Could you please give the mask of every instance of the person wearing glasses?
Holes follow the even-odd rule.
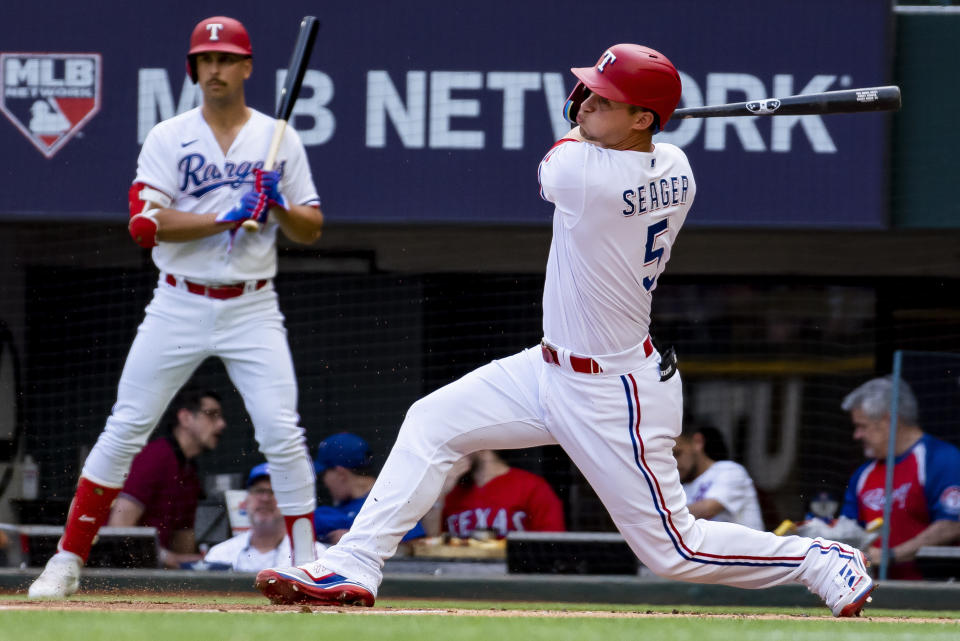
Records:
[[[265,462],[254,467],[249,474],[247,481],[247,497],[241,505],[248,515],[250,528],[210,548],[204,559],[204,567],[208,569],[227,569],[240,572],[256,572],[279,563],[288,563],[292,561],[290,540],[287,535],[283,516],[280,510],[271,485],[269,464]],[[323,544],[316,542],[315,548],[318,555],[326,548]]]
[[[200,559],[202,555],[197,552],[194,530],[195,515],[202,488],[195,462],[196,457],[215,448],[226,425],[223,415],[220,397],[213,391],[188,389],[180,392],[171,404],[172,418],[168,432],[148,443],[134,459],[127,479],[111,510],[108,526],[145,526],[157,528],[161,562],[165,567],[174,568]]]

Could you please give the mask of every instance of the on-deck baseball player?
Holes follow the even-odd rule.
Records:
[[[261,171],[274,128],[274,119],[246,106],[243,85],[252,72],[252,51],[247,30],[235,19],[219,16],[201,21],[193,30],[187,59],[190,76],[202,88],[203,105],[156,125],[144,141],[130,194],[130,234],[141,246],[152,247],[152,257],[160,272],[159,282],[128,355],[119,384],[117,401],[100,437],[85,462],[58,551],[29,590],[30,597],[62,598],[77,591],[80,569],[123,484],[133,457],[140,451],[171,398],[205,358],[218,355],[245,402],[261,450],[270,463],[272,484],[293,545],[295,564],[315,559],[312,514],[315,507],[315,475],[297,412],[297,388],[291,355],[272,280],[277,270],[276,239],[278,228],[296,242],[313,243],[320,235],[323,219],[303,145],[291,127],[286,129],[278,156],[277,171]],[[251,217],[262,224],[261,231],[251,234],[239,227]]]
[[[733,524],[694,519],[688,512],[672,449],[682,421],[681,377],[657,353],[648,334],[652,293],[694,197],[697,185],[684,153],[672,144],[652,144],[652,135],[669,120],[681,97],[681,77],[668,59],[654,49],[622,43],[606,50],[594,67],[572,69],[579,80],[564,111],[578,125],[546,154],[539,166],[541,194],[556,206],[543,300],[543,341],[540,345],[482,367],[416,402],[408,411],[394,447],[366,503],[348,534],[313,563],[259,572],[256,586],[274,602],[372,605],[382,577],[382,563],[393,554],[401,537],[434,503],[449,467],[466,453],[482,449],[515,448],[560,444],[592,485],[636,556],[658,575],[680,580],[758,588],[798,581],[823,598],[836,616],[851,616],[860,612],[874,586],[860,551],[826,540],[779,536]]]

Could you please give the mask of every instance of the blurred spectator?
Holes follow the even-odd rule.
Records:
[[[212,547],[204,558],[204,564],[210,569],[228,569],[245,572],[256,572],[269,567],[293,565],[290,540],[287,534],[284,519],[272,490],[268,463],[261,463],[252,469],[247,479],[247,497],[240,506],[247,511],[250,523],[250,529]],[[326,547],[318,542],[316,546],[317,557]]]
[[[764,530],[764,525],[755,487],[746,469],[736,462],[729,460],[722,434],[715,427],[701,426],[687,429],[678,437],[673,451],[690,512],[697,518],[737,523],[759,530]]]
[[[888,577],[892,579],[923,579],[913,560],[919,547],[950,544],[960,540],[960,449],[923,432],[918,423],[918,403],[907,382],[901,380],[899,384],[898,417],[894,446],[895,458],[889,528],[891,561]],[[849,413],[854,427],[853,438],[862,444],[865,456],[870,460],[855,471],[848,484],[840,515],[856,520],[863,526],[883,515],[885,500],[886,459],[890,436],[890,411],[893,392],[893,379],[889,376],[871,380],[858,387],[843,399],[842,408]],[[875,564],[881,561],[880,539],[868,549],[870,560]]]
[[[343,432],[329,437],[319,444],[315,462],[316,472],[328,491],[333,502],[333,506],[319,506],[314,513],[314,522],[317,539],[333,545],[349,530],[376,480],[372,472],[373,455],[367,442],[355,434]],[[407,541],[426,536],[423,526],[419,523],[401,539]]]
[[[202,558],[197,552],[194,530],[195,515],[202,489],[194,459],[203,452],[214,449],[226,425],[223,417],[220,397],[213,391],[182,390],[172,402],[173,422],[168,434],[149,442],[134,459],[128,476],[122,490],[111,509],[108,526],[151,526],[157,528],[161,562],[166,567],[173,568]]]
[[[824,491],[820,491],[811,499],[808,506],[808,510],[805,516],[805,520],[818,519],[825,522],[829,522],[835,519],[837,515],[837,511],[840,506],[839,502],[832,493]]]
[[[456,463],[447,476],[438,501],[423,519],[429,533],[435,535],[443,531],[457,537],[466,538],[476,531],[489,530],[499,539],[514,531],[565,531],[562,503],[549,485],[542,477],[527,471],[511,467],[493,450],[481,450],[468,455]]]

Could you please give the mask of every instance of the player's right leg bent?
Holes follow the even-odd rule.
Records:
[[[408,411],[396,442],[363,507],[347,534],[314,564],[292,568],[263,570],[257,577],[257,587],[275,602],[343,603],[341,594],[356,604],[371,605],[381,581],[383,562],[394,554],[401,539],[432,506],[452,465],[463,456],[477,450],[530,447],[556,443],[544,428],[538,398],[537,362],[541,359],[539,351],[528,350],[482,367],[416,402]]]
[[[203,326],[203,299],[192,294],[166,291],[160,286],[146,311],[146,318],[140,326],[127,357],[118,387],[117,400],[101,434],[85,462],[57,553],[49,560],[45,569],[30,588],[29,595],[35,598],[64,598],[78,590],[80,569],[88,557],[96,534],[109,518],[110,508],[121,488],[134,457],[143,447],[173,396],[205,357],[203,340],[195,328]],[[183,296],[193,297],[186,300],[177,300]]]
[[[672,450],[682,419],[681,381],[678,375],[661,383],[658,368],[649,364],[616,376],[594,376],[549,369],[544,386],[549,428],[600,497],[632,550],[647,567],[662,577],[701,583],[717,583],[755,589],[798,581],[823,598],[836,616],[849,616],[860,611],[873,587],[859,551],[832,542],[798,537],[782,537],[733,524],[694,519],[688,511]]]

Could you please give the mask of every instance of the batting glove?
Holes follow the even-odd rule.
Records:
[[[280,176],[279,172],[273,171],[266,171],[258,168],[253,170],[254,176],[254,187],[255,191],[265,194],[268,200],[268,207],[278,207],[285,210],[289,208],[286,198],[282,194],[279,187],[280,181]]]
[[[243,195],[237,203],[232,209],[222,213],[215,218],[216,222],[229,222],[234,223],[233,231],[240,227],[244,221],[252,219],[262,224],[266,221],[268,212],[268,197],[263,193],[256,191],[252,191]]]

